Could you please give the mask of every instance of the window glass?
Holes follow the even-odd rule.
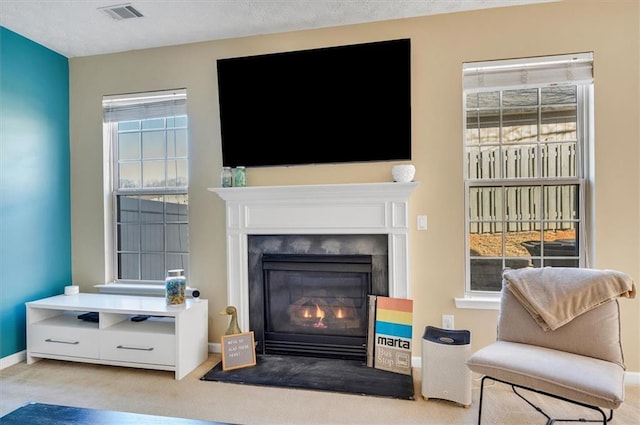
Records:
[[[169,93],[159,93],[156,101],[152,94],[131,95],[131,99],[118,96],[104,100],[105,121],[110,137],[107,141],[113,149],[114,164],[111,170],[113,174],[114,224],[114,277],[116,281],[137,283],[164,281],[168,269],[183,269],[188,276],[188,121],[185,112],[186,93],[177,91]]]
[[[537,267],[579,267],[586,264],[584,240],[579,231],[585,228],[584,172],[586,153],[591,103],[591,55],[577,56],[583,63],[580,83],[568,82],[565,67],[575,67],[575,57],[523,59],[520,72],[515,60],[506,61],[504,71],[500,69],[500,61],[465,65],[464,154],[467,258],[466,267],[466,292],[499,292],[502,286],[502,272],[508,268]],[[539,84],[527,84],[527,79],[537,80]],[[487,80],[496,84],[495,90],[487,85]]]

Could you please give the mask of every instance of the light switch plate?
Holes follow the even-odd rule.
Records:
[[[425,215],[418,215],[417,218],[417,229],[420,230],[426,230],[427,228],[427,216]]]

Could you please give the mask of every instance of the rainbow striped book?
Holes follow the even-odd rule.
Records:
[[[374,298],[376,304],[375,311],[374,352],[373,367],[380,369],[403,374],[412,375],[412,370],[411,366],[412,344],[413,300],[378,296]]]

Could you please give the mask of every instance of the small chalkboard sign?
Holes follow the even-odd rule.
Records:
[[[256,366],[256,359],[254,337],[254,331],[244,333],[222,336],[222,370],[229,370],[252,366]]]

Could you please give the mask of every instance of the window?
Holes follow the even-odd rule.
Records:
[[[103,101],[105,137],[111,158],[111,188],[113,239],[113,277],[115,281],[126,283],[157,283],[164,280],[169,269],[184,269],[188,275],[188,123],[186,113],[186,90],[173,90],[165,92],[157,92],[104,97]]]
[[[540,267],[587,267],[586,213],[588,164],[592,102],[592,54],[580,54],[549,57],[464,64],[464,148],[466,235],[466,294],[500,292],[502,271],[507,268]]]

